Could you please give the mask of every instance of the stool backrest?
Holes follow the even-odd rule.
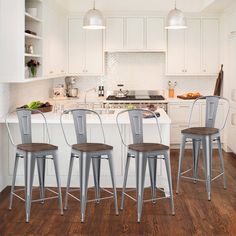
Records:
[[[121,124],[120,117],[123,114],[128,113],[131,128],[133,140],[134,145],[135,144],[141,143],[145,142],[143,140],[144,131],[143,133],[143,117],[144,113],[148,113],[155,118],[158,132],[159,140],[160,138],[160,143],[162,143],[162,139],[159,126],[158,119],[155,113],[151,111],[144,109],[132,109],[130,110],[125,110],[118,113],[116,119],[117,125],[120,135],[122,141],[125,146],[127,146],[129,145],[125,143],[122,133],[120,125]]]
[[[19,109],[21,110],[17,110],[17,115],[18,117],[20,130],[22,143],[32,143],[32,136],[31,119],[31,111],[29,110],[23,109]]]
[[[95,114],[99,120],[103,136],[103,141],[105,144],[105,135],[102,122],[100,115],[96,112],[92,110],[86,109],[73,109],[69,110],[66,110],[61,114],[60,121],[62,129],[66,143],[70,146],[71,146],[66,136],[65,127],[64,129],[63,122],[63,116],[70,113],[72,114],[74,123],[76,136],[77,142],[79,144],[83,143],[87,143],[87,115],[90,114]]]
[[[204,96],[197,98],[193,103],[190,115],[189,122],[189,127],[190,125],[193,112],[195,105],[199,100],[205,99],[206,103],[206,107],[205,122],[205,127],[212,128],[214,128],[217,115],[220,100],[224,100],[227,106],[227,111],[226,109],[224,120],[221,128],[219,129],[221,130],[224,128],[227,120],[230,108],[230,106],[229,101],[225,98],[218,96]]]
[[[50,139],[47,121],[46,118],[42,112],[38,110],[33,110],[25,108],[21,108],[23,109],[17,109],[16,112],[18,118],[20,131],[21,135],[22,144],[31,143],[32,143],[32,128],[31,117],[32,113],[36,114],[40,114],[43,118],[46,130],[47,137],[48,139],[48,143],[50,143]],[[16,146],[11,133],[9,125],[9,116],[13,113],[6,114],[5,121],[10,140],[13,145]]]

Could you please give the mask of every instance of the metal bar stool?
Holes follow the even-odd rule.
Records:
[[[122,142],[128,149],[127,156],[123,186],[121,204],[121,211],[124,207],[124,196],[126,196],[137,202],[137,222],[141,221],[143,198],[145,176],[146,166],[148,160],[152,195],[152,199],[148,200],[144,200],[144,202],[149,201],[155,202],[155,200],[163,199],[163,197],[159,198],[156,198],[156,173],[157,159],[163,159],[165,162],[169,188],[169,192],[170,196],[165,198],[170,198],[171,208],[172,215],[175,215],[172,186],[171,171],[169,153],[169,147],[162,144],[162,139],[159,126],[158,119],[155,113],[151,111],[143,109],[134,109],[122,111],[117,114],[116,120]],[[161,143],[143,143],[143,113],[150,113],[151,117],[155,118],[159,137]],[[136,199],[126,193],[126,186],[127,180],[130,161],[131,157],[135,159],[136,169]],[[124,140],[121,130],[121,115],[123,115],[128,113],[131,127],[133,139],[133,144],[127,145]],[[127,119],[128,117],[122,117]]]
[[[81,210],[81,222],[84,222],[87,199],[88,184],[90,165],[92,159],[95,189],[95,199],[88,200],[88,202],[94,201],[98,202],[103,199],[114,198],[115,208],[115,212],[117,216],[119,214],[118,210],[117,197],[115,178],[113,163],[112,153],[113,147],[109,145],[105,144],[105,136],[102,121],[98,113],[92,110],[84,109],[73,109],[65,111],[62,114],[60,119],[61,125],[66,142],[71,148],[71,153],[67,185],[65,197],[65,204],[64,209],[67,210],[68,202],[68,196],[72,197],[80,202]],[[86,126],[87,114],[94,114],[98,117],[102,131],[104,143],[87,143],[87,130]],[[106,159],[109,163],[111,178],[113,189],[113,193],[105,189],[104,190],[112,195],[112,196],[101,198],[100,195],[100,171],[101,159]],[[80,199],[70,193],[70,185],[73,166],[74,158],[79,158],[80,164]],[[77,143],[72,145],[68,142],[63,124],[63,115],[71,113],[73,117],[75,128]]]
[[[221,140],[220,135],[226,124],[230,108],[229,101],[225,98],[217,96],[205,96],[196,99],[193,103],[190,115],[189,122],[189,128],[182,130],[181,133],[182,139],[180,148],[179,161],[178,173],[177,182],[177,188],[176,193],[179,193],[180,181],[181,177],[194,180],[194,182],[199,181],[205,181],[209,202],[211,199],[211,182],[218,178],[218,177],[223,176],[224,187],[226,190],[226,181],[223,156]],[[195,104],[201,99],[205,99],[206,103],[206,108],[205,127],[191,127],[191,120]],[[212,141],[217,141],[219,151],[219,155],[221,168],[221,173],[216,176],[212,178]],[[192,141],[193,146],[193,150],[192,154],[193,158],[193,168],[192,168],[182,172],[182,165],[184,157],[184,151],[186,142],[189,142],[189,140]],[[227,105],[227,111],[221,129],[215,128],[215,123],[218,106],[220,100],[224,100]],[[205,173],[206,179],[204,180],[198,178],[198,170],[199,152],[201,144],[202,144],[204,155],[205,169]],[[193,169],[193,178],[183,175],[191,170]]]
[[[10,202],[9,209],[12,209],[13,196],[17,197],[25,202],[26,214],[26,222],[29,222],[31,206],[31,202],[37,202],[39,201],[44,202],[44,200],[58,198],[59,200],[60,212],[63,216],[63,210],[62,201],[60,180],[58,164],[58,147],[50,144],[50,139],[47,122],[45,117],[43,113],[37,110],[35,110],[32,112],[41,114],[44,120],[48,139],[48,143],[32,143],[32,131],[31,118],[32,110],[26,109],[17,109],[16,113],[18,117],[21,136],[22,144],[16,145],[13,140],[8,121],[9,114],[6,118],[6,124],[9,136],[11,142],[16,148],[16,154],[13,175],[11,190],[10,195]],[[53,190],[46,188],[57,196],[49,197],[45,198],[45,171],[46,159],[52,159],[54,163],[56,177],[58,190],[58,194]],[[18,164],[19,158],[24,158],[24,167],[25,187],[23,190],[25,191],[25,199],[22,198],[16,193],[23,189],[21,189],[15,190],[15,186]],[[35,165],[37,159],[38,172],[40,188],[40,199],[32,200],[32,194],[33,184]]]

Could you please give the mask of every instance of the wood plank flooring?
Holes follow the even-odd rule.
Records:
[[[212,184],[212,202],[207,201],[207,196],[204,182],[195,184],[189,180],[181,179],[181,193],[174,196],[176,212],[175,216],[170,215],[170,206],[168,200],[161,200],[155,204],[146,202],[143,206],[142,222],[140,224],[136,223],[136,207],[135,203],[127,198],[125,200],[125,209],[121,211],[119,216],[115,216],[113,200],[103,201],[97,205],[94,203],[88,203],[87,206],[85,224],[80,224],[80,208],[78,202],[70,198],[68,211],[65,211],[64,216],[60,216],[58,208],[58,203],[57,199],[48,201],[44,204],[36,203],[32,203],[31,218],[30,223],[25,223],[25,218],[24,203],[15,198],[13,204],[13,210],[9,212],[8,208],[10,187],[6,188],[0,195],[0,236],[11,235],[21,236],[28,235],[32,236],[55,235],[59,236],[70,235],[114,236],[123,235],[157,235],[164,236],[181,235],[179,236],[202,235],[213,236],[236,235],[236,156],[232,154],[224,154],[228,185],[228,189],[224,191],[221,177]],[[171,159],[174,193],[176,188],[176,180],[178,161],[178,150],[171,150]],[[218,156],[216,151],[214,151],[213,165],[214,169],[219,167]],[[191,162],[191,152],[186,150],[186,158],[185,165]],[[148,197],[149,193],[147,190],[144,197]],[[92,191],[89,194],[92,198],[94,193]],[[118,192],[120,204],[120,188]],[[34,195],[38,194],[35,191]]]

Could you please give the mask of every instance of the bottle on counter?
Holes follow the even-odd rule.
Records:
[[[101,96],[104,97],[104,86],[101,86]]]

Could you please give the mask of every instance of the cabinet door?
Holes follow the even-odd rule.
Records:
[[[148,50],[152,50],[165,51],[165,35],[164,24],[164,20],[163,18],[151,17],[149,18],[147,18],[147,29],[146,27],[147,33],[147,48]]]
[[[201,20],[199,19],[188,19],[187,22],[188,28],[186,32],[186,52],[185,69],[187,74],[193,74],[193,75],[202,73],[201,72]]]
[[[232,108],[230,112],[229,121],[228,138],[228,145],[233,152],[236,153],[236,147],[235,143],[236,137],[236,109],[234,109]]]
[[[236,57],[236,35],[229,40],[229,75],[228,73],[229,78],[229,82],[228,86],[229,90],[229,98],[232,105],[232,106],[236,107],[236,69],[235,65]]]
[[[25,1],[21,0],[16,1],[14,0],[0,0],[0,62],[1,60],[0,67],[0,82],[18,82],[23,81],[25,77],[24,74],[24,44],[25,46],[24,37],[24,32],[23,34],[25,28],[24,24]]]
[[[168,33],[168,39],[167,58],[167,74],[173,75],[180,75],[185,73],[185,31],[187,30],[169,30]]]
[[[83,25],[83,20],[81,19],[70,19],[69,22],[69,73],[75,74],[84,73],[85,71],[85,33],[82,27]]]
[[[106,33],[105,31],[106,39],[106,44],[105,49],[106,51],[121,50],[124,48],[124,19],[122,18],[107,18],[106,21]]]
[[[126,21],[126,38],[125,49],[131,50],[135,50],[140,49],[140,50],[144,48],[144,19],[142,18],[127,18]]]
[[[102,31],[98,30],[86,30],[85,37],[86,46],[85,61],[86,74],[97,75],[101,75],[103,72],[103,38]]]
[[[217,74],[219,69],[219,23],[217,19],[203,19],[202,24],[202,73],[207,74]]]

